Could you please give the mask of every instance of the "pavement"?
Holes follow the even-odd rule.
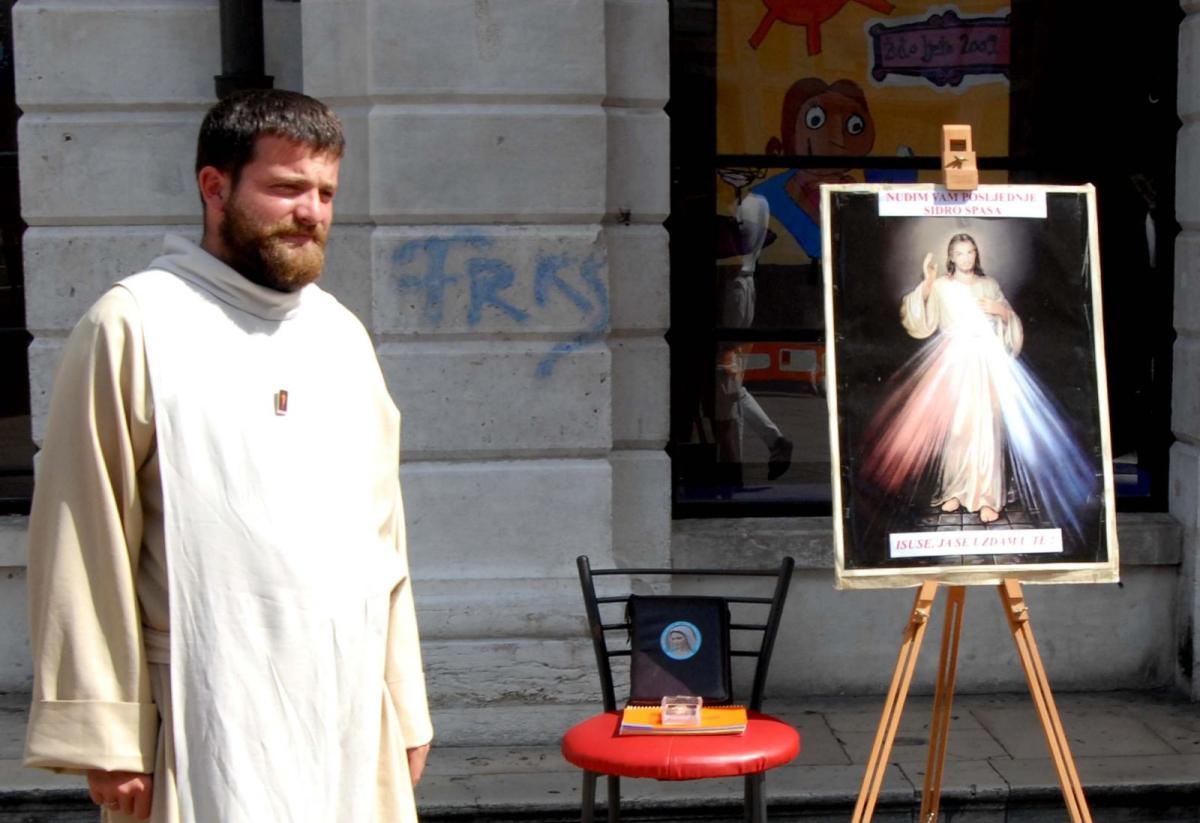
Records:
[[[1087,692],[1055,695],[1094,823],[1200,823],[1200,706],[1170,692]],[[1034,823],[1069,820],[1037,716],[1027,694],[964,694],[955,697],[941,803],[943,823]],[[562,759],[555,742],[530,740],[518,732],[487,735],[513,742],[504,746],[465,745],[468,735],[449,735],[458,745],[436,745],[417,795],[422,820],[491,823],[579,820],[580,772]],[[773,823],[850,820],[882,707],[882,696],[868,697],[816,697],[793,703],[767,703],[765,709],[799,728],[803,751],[793,763],[769,772],[765,784]],[[98,819],[77,777],[56,775],[20,768],[27,696],[0,694],[0,823],[79,823]],[[640,780],[622,780],[623,821],[740,821],[741,779],[665,783]],[[916,823],[924,777],[932,699],[915,695],[908,700],[873,820],[879,823]],[[567,726],[583,712],[582,707],[526,706],[471,710],[477,729],[489,714],[519,728],[524,712]],[[437,712],[448,727],[464,713]]]

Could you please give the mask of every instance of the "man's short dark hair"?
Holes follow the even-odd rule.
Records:
[[[198,138],[195,169],[197,173],[206,166],[211,166],[231,176],[235,186],[242,170],[253,158],[256,141],[261,136],[270,135],[290,140],[308,147],[316,153],[325,153],[340,158],[345,147],[341,123],[331,109],[319,100],[297,92],[274,89],[236,91],[210,108],[201,126]]]

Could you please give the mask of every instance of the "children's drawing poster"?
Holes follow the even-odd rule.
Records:
[[[900,0],[771,0],[717,2],[717,149],[719,154],[811,155],[846,159],[830,169],[765,169],[748,189],[766,198],[775,240],[762,252],[762,264],[799,264],[820,259],[819,186],[823,183],[876,182],[918,182],[916,171],[872,170],[868,157],[938,156],[941,123],[971,124],[976,152],[997,157],[1008,153],[1009,113],[1010,18],[1008,5],[970,0],[948,5]],[[732,214],[727,188],[718,184],[718,212]],[[985,176],[985,181],[1004,181],[1003,176]],[[742,188],[738,186],[736,202],[742,202]]]
[[[822,187],[827,350],[826,373],[830,415],[837,581],[844,588],[912,585],[929,578],[955,583],[992,583],[1002,580],[1093,582],[1117,580],[1118,564],[1106,390],[1094,188],[1087,186],[982,186],[975,191],[954,192],[935,185],[842,184]]]

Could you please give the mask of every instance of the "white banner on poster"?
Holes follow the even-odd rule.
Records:
[[[998,529],[969,531],[894,533],[890,534],[890,554],[893,559],[900,558],[931,557],[969,555],[993,555],[1061,553],[1063,549],[1061,528],[1012,530]]]
[[[990,186],[968,191],[951,191],[929,188],[885,188],[878,192],[879,216],[950,217],[1009,217],[1042,218],[1047,217],[1046,192],[1026,186]]]

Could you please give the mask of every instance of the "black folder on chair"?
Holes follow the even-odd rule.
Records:
[[[659,702],[663,696],[676,695],[701,696],[706,704],[728,703],[732,698],[730,663],[730,620],[728,603],[722,598],[698,596],[652,596],[630,595],[627,611],[631,635],[630,702]]]

